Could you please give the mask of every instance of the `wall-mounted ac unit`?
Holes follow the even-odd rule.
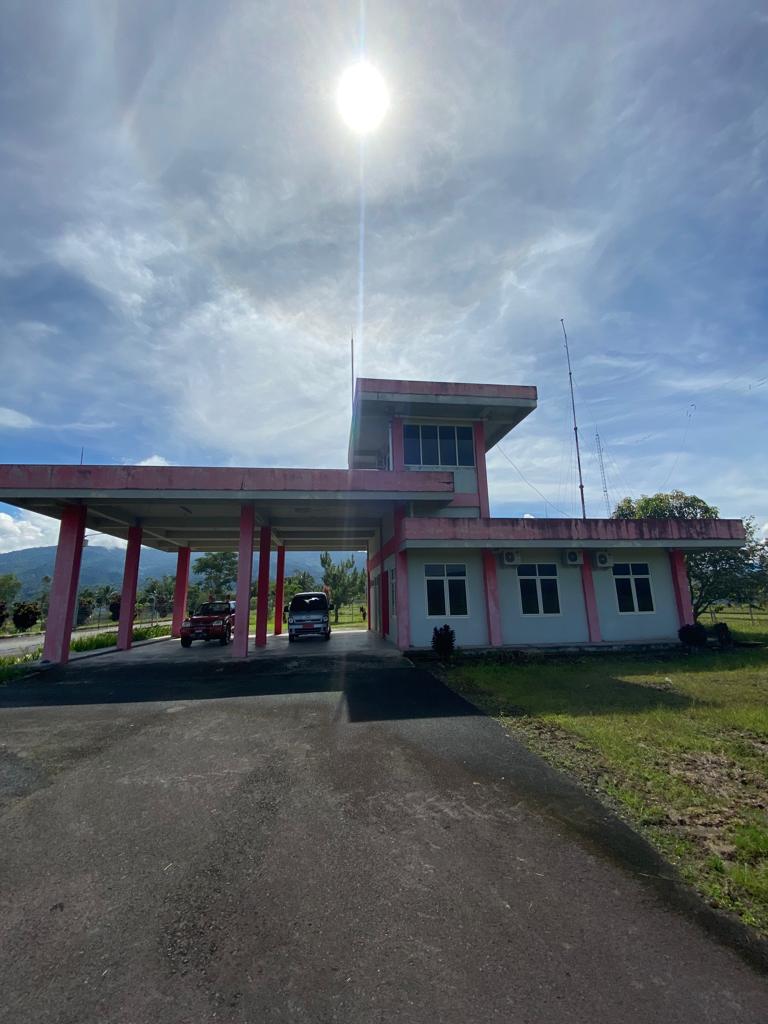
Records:
[[[520,552],[513,550],[502,550],[501,555],[502,565],[507,566],[515,566],[520,564],[522,560]]]
[[[583,564],[584,558],[584,554],[582,550],[572,549],[562,551],[562,563],[566,566],[578,566]]]
[[[602,550],[593,552],[592,559],[593,567],[597,569],[606,569],[612,567],[614,563],[613,555],[610,552]]]

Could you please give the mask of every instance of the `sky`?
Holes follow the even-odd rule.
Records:
[[[678,488],[700,495],[729,517],[753,516],[768,535],[768,339],[766,159],[768,146],[768,16],[759,4],[697,0],[614,2],[366,0],[365,54],[387,81],[392,103],[381,128],[365,140],[365,303],[355,350],[358,376],[537,385],[540,407],[488,456],[493,515],[579,515],[562,317],[571,345],[588,515],[607,514],[594,438],[602,440],[609,507],[622,497]],[[350,414],[349,334],[358,317],[359,140],[340,119],[334,97],[339,76],[361,54],[360,3],[323,0],[67,0],[20,0],[4,5],[0,74],[0,463],[71,463],[100,463],[344,467]],[[56,523],[0,505],[0,551],[56,542]]]

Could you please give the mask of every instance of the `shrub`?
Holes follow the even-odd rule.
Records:
[[[705,648],[707,645],[707,629],[699,622],[682,626],[678,631],[678,636],[681,642],[686,646],[690,648]]]
[[[0,601],[0,628],[1,630],[8,617],[8,610],[7,606],[5,602]]]
[[[13,622],[17,629],[22,632],[29,629],[36,624],[40,616],[40,609],[38,604],[31,602],[20,602],[14,605],[13,612]]]
[[[115,622],[119,621],[121,600],[120,595],[113,595],[108,605],[111,621]]]
[[[447,623],[441,627],[435,627],[433,631],[432,644],[432,649],[441,661],[449,660],[455,650],[455,632]]]
[[[725,622],[718,622],[713,626],[711,631],[721,649],[726,649],[734,646],[733,636],[729,627]]]

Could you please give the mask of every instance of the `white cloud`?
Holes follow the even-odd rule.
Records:
[[[8,429],[28,429],[37,426],[37,422],[27,415],[6,407],[0,407],[0,427]]]
[[[56,544],[58,540],[59,525],[58,521],[35,512],[22,512],[18,517],[0,511],[0,552],[5,552],[29,548],[42,547]]]
[[[154,454],[134,463],[125,463],[140,466],[171,466],[176,464],[167,459],[163,456],[158,454]]]

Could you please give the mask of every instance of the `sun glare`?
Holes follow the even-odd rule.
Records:
[[[368,134],[376,129],[383,119],[389,107],[389,93],[382,75],[366,61],[360,61],[347,69],[341,76],[337,91],[337,100],[339,111],[343,119],[350,128],[360,134]]]

